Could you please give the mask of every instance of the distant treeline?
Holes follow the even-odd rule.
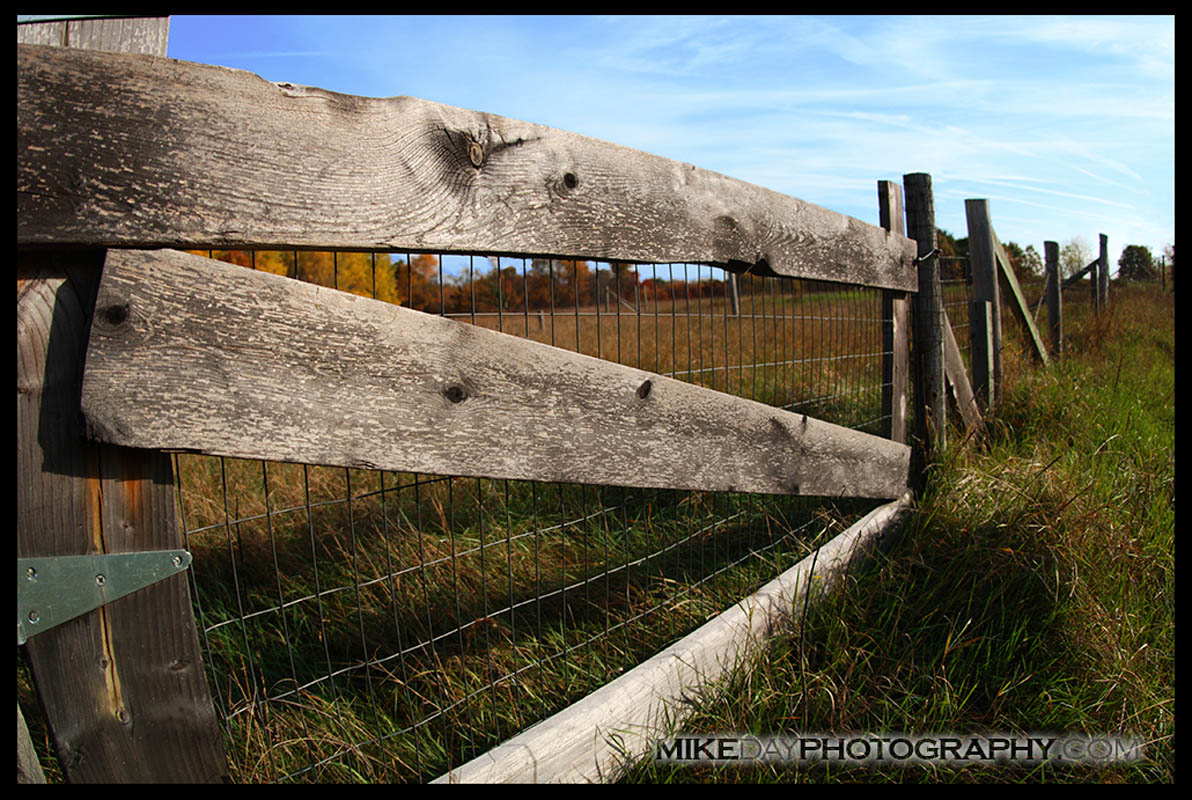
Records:
[[[631,304],[725,298],[729,291],[724,271],[716,268],[676,265],[638,266],[613,262],[595,265],[583,260],[549,259],[518,260],[477,257],[446,257],[455,263],[445,266],[439,257],[427,253],[402,258],[401,254],[311,251],[191,251],[225,261],[435,313],[517,312],[588,307],[622,301]],[[762,279],[744,274],[738,278],[741,294],[762,293]],[[785,294],[820,290],[819,282],[789,282],[784,289]],[[840,289],[832,284],[824,284],[823,289]]]

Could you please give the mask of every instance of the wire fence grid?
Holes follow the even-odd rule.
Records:
[[[181,521],[193,561],[191,576],[204,657],[235,781],[423,781],[437,776],[584,696],[690,631],[792,565],[873,506],[874,502],[494,480],[247,461],[179,454],[175,462]],[[736,304],[729,275],[714,266],[687,264],[645,265],[420,253],[373,253],[202,251],[203,255],[345,290],[639,368],[870,432],[883,427],[881,291],[775,277],[739,276]]]
[[[967,370],[971,372],[970,303],[972,299],[971,266],[967,256],[940,256],[942,303]]]

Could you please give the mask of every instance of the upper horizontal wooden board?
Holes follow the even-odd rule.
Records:
[[[784,275],[916,291],[914,242],[856,219],[694,166],[544,126],[406,97],[375,99],[268,81],[247,72],[160,58],[18,45],[18,244],[125,247],[386,249],[523,254],[655,263],[699,262]]]
[[[899,443],[651,373],[436,316],[175,251],[109,251],[101,281],[84,373],[82,408],[94,439],[139,448],[191,450],[235,457],[440,474],[660,488],[891,498],[905,491],[910,448]]]

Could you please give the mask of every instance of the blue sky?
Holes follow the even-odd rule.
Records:
[[[876,181],[914,172],[932,173],[938,225],[958,236],[965,236],[964,198],[988,198],[998,237],[1043,251],[1043,241],[1080,239],[1095,249],[1099,232],[1107,234],[1113,266],[1125,244],[1144,244],[1157,256],[1174,238],[1174,17],[719,17],[623,16],[206,17],[172,16],[168,53],[173,58],[245,69],[267,78],[373,97],[409,95],[556,127],[673,158],[776,190],[876,224]]]

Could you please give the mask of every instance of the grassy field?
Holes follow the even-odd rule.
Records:
[[[1110,312],[1091,318],[1086,306],[1072,305],[1067,318],[1068,354],[1048,371],[1025,364],[1020,353],[1008,352],[1005,402],[986,446],[960,442],[934,469],[929,490],[888,557],[810,615],[803,635],[778,640],[752,675],[739,677],[684,726],[690,732],[749,732],[760,736],[797,732],[1015,733],[1048,732],[1129,735],[1145,741],[1146,758],[1142,763],[1104,767],[904,767],[892,768],[767,766],[735,769],[638,763],[626,778],[632,782],[1043,782],[1167,782],[1175,779],[1174,372],[1174,297],[1150,287],[1114,287]]]

